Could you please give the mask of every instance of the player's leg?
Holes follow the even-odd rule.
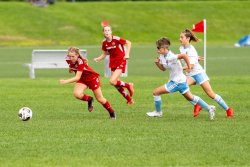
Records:
[[[122,71],[122,69],[117,69],[113,71],[112,70],[112,74],[110,78],[110,81],[109,81],[111,85],[116,86],[116,85],[119,86],[121,85],[117,85],[117,80],[118,82],[120,75],[121,77]]]
[[[233,117],[233,113],[234,113],[233,109],[228,107],[228,106],[221,96],[215,93],[212,88],[209,82],[210,81],[205,81],[205,82],[201,84],[201,86],[208,96],[213,99],[226,111],[227,115],[228,118]]]
[[[129,83],[122,81],[118,79],[116,84],[117,86],[126,87],[128,90],[131,97],[133,96],[134,92],[134,90],[133,83]],[[120,65],[116,67],[116,70],[121,69],[123,74],[126,70],[126,61],[123,61]]]
[[[110,84],[116,87],[116,88],[122,95],[127,101],[127,104],[133,104],[134,102],[130,95],[125,91],[122,85],[126,84],[125,83],[121,81],[119,81],[119,78],[122,73],[122,69],[115,69],[117,70],[113,71],[110,79]]]
[[[116,86],[125,87],[127,88],[131,97],[133,96],[134,92],[134,90],[133,83],[127,83],[123,81],[119,80],[117,80],[117,82]]]
[[[198,104],[193,104],[194,106],[193,116],[195,117],[199,115],[199,114],[202,109],[202,107],[197,103]],[[196,84],[196,82],[195,78],[188,76],[187,77],[187,82],[188,86],[191,86]]]
[[[88,111],[90,111],[90,113],[93,109],[93,104],[92,106],[93,100],[93,98],[92,97],[85,94],[84,95],[84,91],[87,87],[88,86],[82,83],[76,83],[75,85],[74,92],[74,96],[78,99],[83,101],[87,101],[88,103]]]
[[[119,80],[119,76],[120,77],[122,73],[125,69],[121,68],[120,67],[119,65],[116,70],[115,68],[115,70],[112,73],[112,75],[110,79],[110,84],[115,85],[113,86],[125,87],[127,88],[131,97],[133,96],[134,92],[134,90],[133,83],[129,83]]]
[[[192,95],[192,93],[188,90],[187,92],[183,93],[183,96],[192,104],[198,104],[203,108],[209,112],[209,116],[211,120],[213,120],[215,115],[215,106],[211,106],[209,105],[199,97],[194,95]]]
[[[115,119],[116,119],[115,113],[113,109],[107,99],[103,97],[102,90],[101,92],[101,87],[98,88],[94,90],[93,91],[94,95],[99,103],[101,103],[105,109],[109,112],[110,118]]]
[[[150,117],[162,117],[162,109],[161,105],[162,105],[161,95],[164,94],[169,93],[166,89],[165,85],[163,85],[159,87],[154,90],[153,93],[154,101],[155,111],[151,112],[147,112],[146,114]]]
[[[125,90],[123,87],[119,86],[115,86],[116,88],[123,97],[127,100],[127,104],[134,104],[134,102],[132,98],[130,96]]]
[[[187,77],[187,82],[188,86],[191,86],[196,84],[196,82],[192,77],[188,76]]]

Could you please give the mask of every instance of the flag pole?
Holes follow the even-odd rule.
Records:
[[[204,24],[204,69],[206,73],[206,19],[203,20]]]

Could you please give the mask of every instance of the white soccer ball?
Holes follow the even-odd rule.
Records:
[[[27,121],[31,119],[32,117],[32,110],[30,108],[26,107],[22,107],[19,111],[18,114],[19,118],[23,121]]]

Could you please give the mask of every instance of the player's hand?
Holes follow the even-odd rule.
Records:
[[[62,84],[66,84],[66,80],[59,80],[59,83]]]
[[[191,68],[186,68],[186,72],[188,72],[188,74],[191,70]]]
[[[92,59],[96,62],[97,62],[101,61],[97,58]]]
[[[155,60],[155,63],[158,64],[159,64],[160,60],[158,56]]]
[[[75,71],[73,69],[69,69],[69,73],[73,73]]]
[[[198,61],[203,61],[204,59],[204,57],[202,56],[198,56]]]
[[[126,60],[130,59],[129,58],[129,55],[125,55],[124,58]]]

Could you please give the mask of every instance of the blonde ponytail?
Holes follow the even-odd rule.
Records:
[[[87,64],[88,60],[82,56],[80,49],[76,47],[70,47],[68,50],[68,54],[71,52],[75,53],[77,55],[83,59],[85,64]]]

